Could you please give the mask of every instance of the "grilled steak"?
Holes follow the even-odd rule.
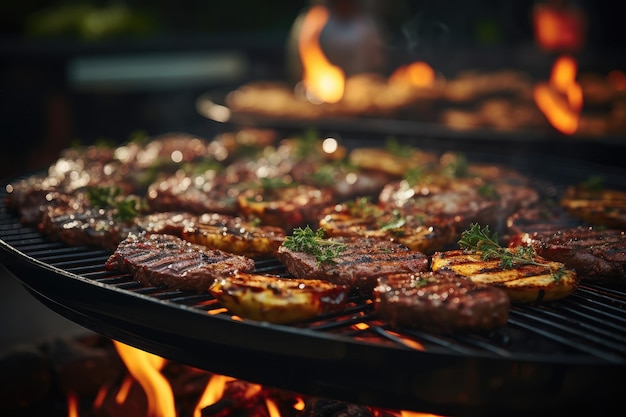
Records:
[[[273,257],[284,240],[285,232],[281,227],[257,225],[240,217],[214,213],[201,215],[195,223],[190,223],[182,232],[182,238],[187,241],[205,246],[255,258]]]
[[[610,229],[598,229],[591,227],[578,227],[555,231],[550,230],[539,232],[519,234],[512,237],[509,246],[514,247],[522,245],[532,246],[537,254],[549,260],[562,263],[566,266],[575,270],[581,279],[597,281],[614,281],[625,283],[626,271],[626,235],[624,230]]]
[[[48,208],[39,225],[39,230],[53,240],[61,241],[70,246],[87,246],[101,248],[109,250],[114,250],[120,242],[131,232],[137,233],[141,229],[132,221],[121,221],[115,217],[115,212],[111,209],[104,209],[88,208],[77,210],[66,207]]]
[[[416,327],[439,332],[490,330],[504,326],[508,320],[510,301],[506,292],[496,287],[474,283],[471,279],[449,271],[441,270],[436,272],[427,272],[412,274],[397,274],[385,276],[378,279],[378,284],[374,290],[374,302],[375,310],[380,317],[388,322],[394,327]]]
[[[187,211],[191,213],[200,214],[211,212],[234,215],[237,211],[237,198],[243,189],[244,185],[229,181],[222,175],[214,171],[208,171],[201,175],[189,175],[180,171],[171,176],[153,183],[149,186],[146,197],[149,207],[154,211]]]
[[[283,243],[277,252],[277,257],[285,266],[288,272],[297,277],[326,280],[339,285],[346,285],[368,296],[377,283],[377,277],[395,273],[411,273],[424,271],[428,270],[428,257],[421,252],[410,250],[406,246],[393,242],[362,238],[339,238],[329,238],[328,242],[341,245],[342,249],[335,259],[319,262],[315,255],[301,251],[290,249]]]
[[[541,201],[536,204],[526,207],[520,209],[507,218],[507,232],[511,236],[523,233],[548,232],[555,232],[562,229],[567,229],[581,225],[581,221],[570,214],[562,207],[556,203],[549,201]]]
[[[216,279],[222,278],[238,272],[251,272],[254,268],[254,261],[249,258],[193,244],[171,235],[141,233],[137,235],[130,235],[120,243],[115,251],[105,263],[105,269],[110,270],[117,270],[133,274],[135,280],[145,285],[152,286],[165,286],[169,288],[202,292],[206,292]]]
[[[576,290],[579,283],[579,278],[574,270],[568,269],[561,263],[544,259],[538,256],[533,257],[532,262],[515,262],[510,266],[503,266],[500,259],[483,259],[483,253],[461,250],[453,250],[433,254],[431,261],[431,270],[436,271],[447,269],[468,277],[473,281],[477,283],[494,285],[503,289],[507,292],[512,302],[527,302],[548,301],[563,298]]]
[[[275,276],[241,273],[236,274],[217,280],[209,290],[221,303],[233,313],[242,317],[275,323],[294,323],[312,319],[320,315],[340,311],[344,308],[347,299],[349,288],[344,286],[336,285],[326,281],[310,279],[287,278]]]

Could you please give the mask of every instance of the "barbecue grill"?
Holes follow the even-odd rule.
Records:
[[[375,315],[372,304],[358,295],[351,295],[346,311],[319,317],[312,321],[295,325],[278,325],[233,317],[211,295],[142,286],[129,275],[104,270],[104,264],[110,253],[104,250],[70,246],[49,240],[34,228],[21,224],[16,214],[3,206],[0,210],[0,259],[34,296],[48,307],[75,322],[101,334],[164,357],[210,371],[301,393],[395,409],[404,409],[448,415],[507,415],[527,413],[554,413],[572,409],[599,412],[617,403],[622,385],[626,380],[626,287],[584,283],[573,295],[558,301],[533,305],[513,305],[506,327],[493,332],[447,335],[418,330],[393,330]],[[547,179],[579,180],[591,172],[598,174],[596,165],[551,157],[548,162],[535,157],[533,179],[544,194],[558,193],[562,184]],[[284,269],[275,259],[256,262],[258,273],[283,273]],[[608,183],[623,185],[625,176],[621,170],[604,167]],[[505,156],[493,154],[484,158],[507,162]],[[511,164],[520,157],[509,155]]]

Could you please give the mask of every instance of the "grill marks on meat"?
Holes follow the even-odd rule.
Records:
[[[380,277],[374,292],[374,307],[378,315],[395,327],[422,328],[437,332],[478,331],[489,331],[504,326],[508,320],[510,305],[510,301],[506,292],[494,286],[478,284],[468,278],[446,270],[411,274],[397,274]]]
[[[533,247],[536,253],[544,258],[561,263],[575,270],[582,279],[592,281],[611,281],[625,283],[626,271],[626,235],[623,230],[611,229],[598,229],[590,227],[578,227],[555,231],[544,231],[518,234],[510,239],[509,246],[514,247],[522,245]]]
[[[120,243],[115,251],[106,262],[105,266],[106,270],[117,270],[132,274],[137,281],[147,286],[165,286],[169,288],[202,292],[206,292],[215,280],[240,272],[252,272],[254,268],[254,261],[250,258],[192,244],[172,235],[148,234],[143,233],[138,235],[130,235]]]
[[[395,273],[409,273],[427,271],[429,261],[426,255],[418,251],[413,251],[398,243],[373,239],[330,238],[329,240],[343,244],[344,248],[332,262],[318,262],[314,255],[289,249],[284,244],[278,249],[277,257],[285,266],[288,272],[296,277],[318,279],[325,280],[340,285],[345,285],[368,296],[377,284],[378,277]]]
[[[573,269],[566,269],[562,263],[547,260],[537,256],[533,258],[534,263],[515,263],[510,267],[503,267],[498,259],[483,259],[482,254],[459,250],[452,250],[433,254],[431,261],[431,267],[432,271],[451,270],[458,274],[468,277],[476,283],[493,285],[503,289],[507,292],[512,302],[528,303],[555,300],[568,296],[577,289],[579,282],[579,277]]]

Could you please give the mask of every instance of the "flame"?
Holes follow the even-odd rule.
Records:
[[[420,61],[417,61],[410,64],[399,67],[389,76],[389,82],[394,83],[399,83],[422,88],[434,86],[435,81],[435,72],[431,66],[424,62]]]
[[[223,395],[226,383],[231,380],[233,380],[233,378],[221,375],[213,374],[210,379],[194,410],[194,417],[201,417],[201,411],[206,407],[216,403]]]
[[[533,18],[535,38],[539,46],[546,50],[556,50],[560,49],[571,50],[578,50],[583,46],[586,29],[586,19],[584,13],[580,10],[573,6],[542,4],[537,4],[533,10]]]
[[[165,359],[147,352],[140,350],[117,341],[114,341],[117,352],[124,362],[127,369],[134,379],[138,381],[146,393],[148,405],[147,417],[176,417],[176,412],[174,402],[174,396],[170,384],[166,379],[159,371],[165,363]]]
[[[278,407],[274,401],[269,398],[266,398],[265,401],[266,407],[269,413],[269,417],[281,417],[281,414]]]
[[[75,394],[71,391],[67,393],[67,399],[68,417],[78,417],[79,413],[78,412],[78,400],[76,394]]]
[[[535,86],[534,93],[534,98],[537,105],[552,125],[561,132],[570,135],[575,133],[578,129],[583,102],[582,87],[576,82],[577,68],[577,63],[572,57],[566,56],[561,56],[554,63],[549,83],[540,83]]]
[[[298,49],[303,67],[303,81],[309,100],[331,103],[336,103],[343,97],[345,86],[345,75],[342,69],[329,62],[324,53],[319,42],[319,36],[329,17],[329,11],[323,6],[318,5],[310,8],[304,18],[298,40]]]

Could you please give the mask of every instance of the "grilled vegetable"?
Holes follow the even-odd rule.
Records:
[[[182,232],[182,238],[187,241],[205,246],[210,248],[219,249],[232,253],[257,258],[269,257],[275,255],[285,236],[283,229],[273,226],[263,226],[247,221],[241,217],[231,216],[214,213],[200,216],[197,223],[186,227]]]
[[[578,287],[579,279],[575,271],[566,268],[564,264],[547,260],[536,255],[533,248],[529,247],[507,248],[500,246],[496,233],[491,234],[488,225],[482,228],[477,224],[473,224],[470,229],[463,232],[459,244],[464,249],[435,253],[432,258],[431,267],[433,271],[444,269],[450,269],[459,274],[470,277],[474,282],[495,285],[501,287],[507,291],[512,302],[532,302],[562,298],[572,293]]]
[[[283,278],[279,277],[245,273],[237,273],[231,276],[218,280],[209,290],[220,303],[231,312],[244,318],[281,324],[301,322],[312,319],[320,315],[342,310],[346,303],[348,292],[348,287],[320,280],[310,279]]]

